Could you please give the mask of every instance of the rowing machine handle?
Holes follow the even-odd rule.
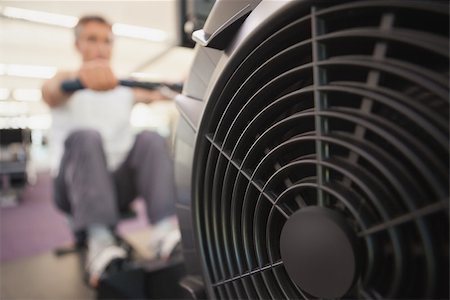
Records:
[[[145,89],[154,90],[159,88],[163,86],[166,86],[174,90],[178,90],[178,87],[174,85],[165,85],[160,83],[148,82],[144,82],[129,80],[119,80],[119,85],[135,88],[141,88]],[[65,92],[73,92],[84,89],[85,88],[82,83],[79,79],[74,79],[76,80],[70,80],[62,82],[61,87],[61,89]]]

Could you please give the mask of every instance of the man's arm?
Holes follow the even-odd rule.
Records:
[[[67,93],[61,90],[61,85],[63,81],[74,79],[76,78],[76,72],[71,72],[65,71],[67,72],[59,72],[52,78],[44,82],[42,88],[42,92],[43,100],[51,107],[56,107],[61,105],[66,102],[69,97],[70,97],[71,93]]]
[[[51,79],[45,82],[42,88],[42,93],[44,101],[51,107],[56,107],[65,103],[72,93],[66,93],[61,90],[61,85],[63,81],[70,80],[78,78],[86,89],[87,88],[98,91],[105,91],[110,90],[116,87],[118,82],[107,60],[99,59],[83,63],[80,69],[76,72],[59,72]]]
[[[149,90],[140,88],[133,88],[133,90],[135,102],[148,104],[156,101],[163,100],[171,100],[175,98],[175,96],[179,93],[177,93],[173,91],[168,88],[163,87],[163,88],[153,90]]]

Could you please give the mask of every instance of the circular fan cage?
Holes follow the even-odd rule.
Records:
[[[329,2],[293,1],[286,9],[270,18],[233,56],[214,88],[202,119],[196,146],[193,181],[195,229],[211,297],[222,299],[395,298],[448,298],[449,180],[449,10],[447,2],[413,1],[383,1]]]

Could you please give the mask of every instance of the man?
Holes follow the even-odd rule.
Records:
[[[86,231],[88,248],[87,267],[91,285],[96,286],[102,274],[112,261],[123,259],[126,255],[125,251],[118,246],[111,229],[116,225],[121,211],[126,211],[135,196],[142,196],[146,202],[147,211],[150,222],[166,228],[173,228],[176,223],[174,217],[174,190],[172,162],[164,139],[155,133],[147,132],[140,133],[136,138],[132,137],[129,119],[133,104],[137,102],[149,103],[164,98],[160,92],[120,87],[110,65],[113,43],[113,36],[110,23],[100,16],[85,16],[80,19],[75,29],[75,46],[82,59],[81,67],[75,72],[60,72],[43,84],[42,92],[44,101],[51,107],[53,120],[51,140],[53,153],[54,195],[57,207],[69,215],[74,231]],[[62,82],[78,78],[87,89],[67,94],[61,90]]]

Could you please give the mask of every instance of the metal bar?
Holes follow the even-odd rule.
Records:
[[[327,103],[326,96],[318,90],[318,87],[326,82],[326,73],[318,66],[318,62],[325,57],[325,50],[324,46],[320,45],[317,40],[317,37],[324,32],[324,23],[316,18],[316,7],[311,7],[311,36],[312,42],[313,74],[315,117],[315,124],[316,134],[319,138],[327,132],[327,123],[326,118],[323,118],[318,114],[327,107]],[[317,160],[320,162],[324,160],[328,155],[328,146],[318,139],[316,141],[316,146]],[[326,182],[328,178],[328,171],[319,163],[317,166],[317,173],[316,175],[319,187],[323,186],[324,182]],[[319,205],[325,205],[326,200],[326,196],[321,189],[317,189],[317,200]]]
[[[230,282],[244,278],[248,276],[263,272],[264,271],[265,271],[278,266],[283,265],[283,261],[279,261],[272,264],[267,265],[263,267],[255,269],[237,276],[221,281],[219,281],[215,283],[212,284],[213,287],[220,286]]]
[[[395,226],[398,226],[407,222],[412,221],[418,218],[441,211],[441,210],[448,209],[449,204],[448,199],[444,200],[441,200],[401,216],[372,227],[358,233],[358,237],[363,237],[372,234],[385,230],[389,229]]]
[[[387,48],[387,43],[384,41],[378,41],[374,47],[373,56],[373,60],[383,60],[386,54]],[[385,32],[390,30],[392,28],[394,21],[394,15],[391,13],[383,15],[380,24],[380,30]],[[380,77],[380,71],[371,69],[369,72],[366,83],[368,87],[375,87],[378,85]],[[370,113],[373,107],[373,100],[366,97],[364,97],[361,103],[360,109],[365,113]],[[356,125],[354,136],[358,139],[363,139],[366,133],[366,128],[359,125]],[[349,158],[348,158],[351,163],[357,163],[359,156],[354,152],[350,152]],[[344,180],[344,185],[349,186],[350,182],[347,177]]]
[[[281,214],[287,218],[289,216],[280,206],[275,203],[275,199],[271,195],[264,191],[264,188],[259,185],[255,180],[253,180],[252,176],[247,173],[235,162],[231,159],[231,157],[222,150],[221,146],[216,143],[212,140],[210,136],[207,136],[208,141],[228,160],[229,160],[231,164],[237,168],[239,172],[240,173],[249,180],[250,184],[254,186],[264,197],[268,200],[279,210]]]

